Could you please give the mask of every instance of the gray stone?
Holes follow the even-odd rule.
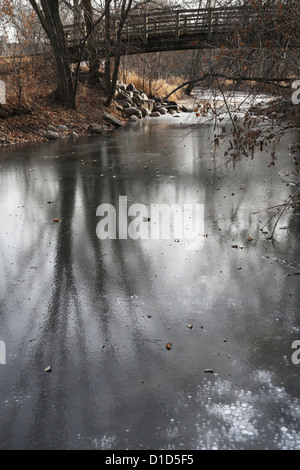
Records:
[[[131,107],[131,102],[127,101],[122,101],[122,107],[125,109],[127,109]]]
[[[95,134],[102,135],[103,131],[103,129],[100,125],[96,123],[93,123],[89,125],[88,129],[88,133],[93,134]]]
[[[59,125],[58,128],[60,131],[67,131],[68,129],[68,127],[64,125]]]
[[[167,114],[168,112],[168,110],[166,108],[162,107],[161,107],[157,110],[160,114],[164,115],[162,114]]]
[[[178,106],[177,102],[176,101],[168,100],[167,99],[166,104],[169,106]]]
[[[126,117],[130,117],[130,116],[134,115],[138,117],[140,120],[142,117],[142,113],[139,109],[135,108],[131,107],[133,108],[125,109],[124,108],[124,113]]]
[[[128,95],[124,92],[119,92],[116,97],[116,100],[120,101],[121,100],[126,100],[128,99]]]
[[[75,139],[76,137],[77,139],[78,135],[75,131],[72,131],[70,135],[70,137]]]
[[[138,122],[139,120],[139,118],[137,116],[133,115],[131,115],[129,119],[130,122]]]
[[[152,113],[151,111],[150,117],[159,117],[162,115],[157,111],[153,111]]]
[[[127,91],[132,91],[130,92],[137,91],[135,87],[132,83],[131,83],[127,85],[126,90]]]
[[[142,99],[140,93],[137,91],[133,91],[133,98],[135,98],[139,101],[143,100]]]
[[[57,132],[58,132],[58,131],[57,127],[56,127],[52,125],[48,125],[47,128],[48,131]]]
[[[113,124],[114,126],[119,127],[123,126],[123,123],[118,119],[112,115],[108,113],[104,112],[104,118],[109,122]]]
[[[177,113],[179,110],[179,108],[177,104],[173,105],[174,104],[169,105],[171,104],[167,104],[166,107],[166,108],[169,112],[171,109],[176,111]]]
[[[187,106],[182,106],[182,111],[188,113],[192,113],[193,111],[193,109],[191,108],[185,107]]]
[[[168,110],[169,114],[173,115],[177,113],[177,111],[175,109],[171,108]]]
[[[142,116],[145,117],[150,115],[150,111],[146,108],[145,107],[141,107],[140,110],[142,112]]]
[[[142,100],[148,102],[149,100],[149,99],[146,93],[142,92],[140,95]]]
[[[55,140],[59,139],[59,134],[56,132],[49,130],[48,129],[44,135],[46,139],[47,138],[49,140]]]

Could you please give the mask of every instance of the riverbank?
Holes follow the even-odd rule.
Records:
[[[133,84],[128,85],[120,83],[116,91],[115,98],[109,108],[104,105],[105,99],[103,91],[97,88],[91,89],[82,86],[77,98],[77,109],[68,109],[56,103],[51,103],[49,99],[37,96],[33,105],[23,105],[18,109],[10,104],[0,106],[0,148],[9,145],[30,142],[41,142],[49,140],[57,140],[63,138],[74,138],[84,135],[109,135],[118,127],[123,126],[128,121],[138,120],[148,116],[158,117],[165,113],[192,112],[194,107],[188,107],[183,104],[178,104],[174,101],[163,102],[162,97],[148,97],[143,91],[137,90]]]
[[[70,137],[75,138],[80,135],[89,135],[89,124],[96,124],[101,127],[104,133],[108,133],[114,131],[114,125],[108,122],[105,118],[105,112],[109,112],[113,116],[122,121],[123,121],[121,114],[117,109],[114,102],[109,109],[105,107],[103,103],[104,99],[101,93],[93,92],[93,99],[92,101],[81,95],[78,100],[77,110],[72,109],[68,109],[58,104],[48,103],[44,100],[37,101],[34,106],[24,107],[19,114],[9,106],[0,105],[0,147],[27,142],[40,142],[48,140],[53,140]]]
[[[83,85],[79,91],[77,101],[77,109],[68,109],[58,104],[51,102],[49,98],[37,96],[34,105],[23,105],[18,109],[10,104],[0,106],[0,148],[8,145],[32,142],[40,142],[65,138],[74,138],[85,135],[110,135],[116,128],[124,125],[128,122],[134,122],[149,116],[158,117],[165,114],[192,113],[197,109],[197,116],[205,116],[208,110],[207,104],[219,112],[227,112],[228,104],[224,106],[223,96],[220,95],[219,106],[217,97],[204,90],[197,90],[192,94],[184,97],[177,101],[165,100],[161,97],[153,97],[135,88],[134,84],[119,83],[116,91],[115,98],[109,108],[104,105],[105,97],[102,90],[96,88],[90,89]],[[291,128],[299,126],[299,106],[293,106],[289,100],[282,101],[268,97],[253,103],[244,101],[241,109],[239,103],[229,104],[231,112],[239,110],[248,111],[261,119],[268,119],[278,124],[284,124]]]

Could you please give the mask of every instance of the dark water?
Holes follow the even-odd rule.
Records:
[[[300,399],[299,366],[292,362],[292,342],[300,339],[299,298],[299,276],[289,276],[299,270],[299,214],[289,212],[281,218],[273,245],[259,230],[272,214],[266,208],[280,203],[296,189],[282,181],[282,175],[296,169],[285,145],[296,136],[287,136],[279,145],[277,166],[268,169],[270,154],[258,153],[253,161],[242,161],[235,169],[223,167],[209,171],[223,162],[209,144],[212,128],[180,125],[180,119],[161,119],[116,132],[111,138],[89,138],[1,150],[0,165],[0,339],[6,344],[6,364],[0,365],[0,449],[300,449]],[[98,240],[96,209],[102,203],[118,204],[119,195],[126,195],[129,201],[147,204],[200,203],[205,206],[205,241],[202,249],[191,252],[181,240]],[[166,350],[166,342],[172,342],[172,350]],[[204,373],[207,368],[213,369],[214,373]],[[44,372],[50,364],[53,372]],[[231,248],[234,243],[244,248]]]

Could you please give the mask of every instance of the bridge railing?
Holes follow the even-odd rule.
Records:
[[[194,9],[186,10],[175,10],[169,13],[161,12],[155,12],[145,13],[143,16],[139,15],[131,15],[126,22],[123,32],[123,37],[130,39],[139,38],[146,40],[152,37],[169,35],[179,39],[181,36],[196,33],[207,33],[212,34],[218,32],[225,32],[231,30],[233,25],[238,22],[249,20],[249,15],[255,18],[255,13],[251,7],[247,13],[245,8],[238,7],[236,8],[233,7],[229,8]]]
[[[152,38],[159,38],[167,37],[179,41],[181,37],[188,35],[205,34],[210,35],[218,33],[226,33],[231,31],[239,25],[246,25],[257,20],[263,14],[250,7],[223,7],[203,9],[176,10],[170,11],[152,11],[142,14],[130,14],[123,28],[122,35],[122,41],[133,41],[137,40],[146,43]],[[76,25],[67,25],[64,27],[69,45],[75,45],[84,34],[84,24],[78,24]],[[118,21],[112,21],[111,30],[111,42],[113,44],[118,25]],[[97,30],[98,39],[100,43],[104,43],[104,35],[103,24]],[[273,9],[268,7],[268,14],[272,14]],[[274,6],[274,13],[277,11]]]

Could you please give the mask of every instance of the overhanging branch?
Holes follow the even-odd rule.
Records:
[[[250,77],[240,76],[230,76],[225,74],[215,73],[207,73],[201,77],[187,81],[183,83],[179,86],[170,92],[164,99],[167,99],[174,93],[185,86],[193,84],[196,85],[196,84],[206,80],[208,78],[223,78],[227,80],[240,81],[251,81],[259,83],[270,84],[275,85],[281,88],[289,88],[289,86],[282,85],[283,82],[287,82],[289,83],[293,82],[296,78],[289,78],[285,77],[277,78]]]

